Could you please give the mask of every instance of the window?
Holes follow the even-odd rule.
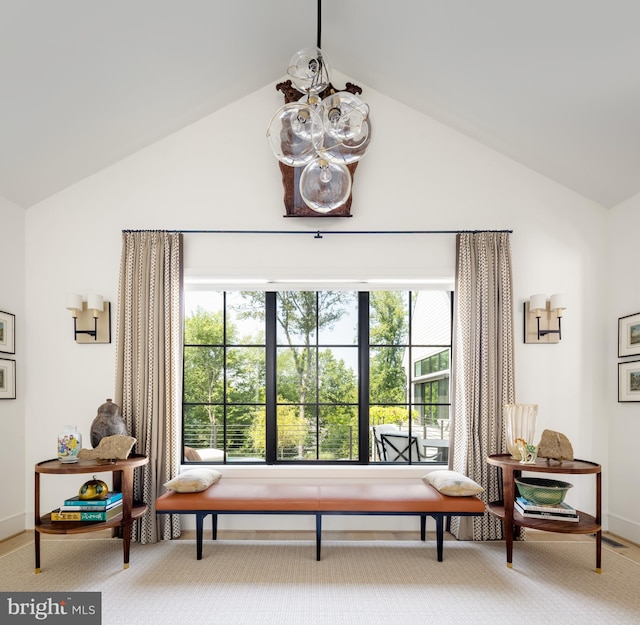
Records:
[[[183,436],[186,462],[300,463],[445,462],[448,456],[449,378],[452,312],[452,293],[445,291],[206,291],[185,289]],[[405,440],[420,451],[415,456],[387,455],[376,430],[387,429],[397,440]]]

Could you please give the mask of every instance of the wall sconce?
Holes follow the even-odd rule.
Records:
[[[110,302],[104,300],[102,295],[89,294],[85,303],[80,294],[67,294],[67,309],[72,311],[74,323],[74,338],[77,343],[111,343]]]
[[[566,307],[565,294],[560,293],[551,295],[550,302],[545,294],[532,295],[529,301],[524,301],[524,343],[558,343],[561,339],[561,322],[563,311]]]

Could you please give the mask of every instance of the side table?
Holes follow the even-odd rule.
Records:
[[[596,572],[601,574],[601,548],[602,542],[601,519],[601,498],[602,494],[601,477],[601,466],[594,462],[578,460],[558,462],[553,460],[537,459],[535,464],[521,464],[517,459],[512,459],[510,454],[498,454],[487,457],[488,464],[499,467],[502,473],[503,501],[488,503],[489,512],[503,521],[506,546],[507,566],[512,567],[514,529],[518,526],[553,532],[573,534],[596,534]],[[595,474],[596,504],[595,517],[578,510],[579,522],[558,521],[525,517],[514,508],[514,504],[516,488],[515,479],[521,476],[522,471],[561,474]]]
[[[133,483],[134,469],[148,464],[148,457],[141,455],[132,455],[126,459],[109,462],[99,462],[95,460],[80,460],[75,463],[62,463],[56,459],[44,461],[35,465],[35,480],[34,485],[35,503],[34,507],[35,519],[34,537],[35,551],[35,572],[40,574],[40,534],[75,534],[99,531],[111,527],[113,536],[120,536],[123,541],[124,569],[128,568],[129,561],[132,521],[146,514],[147,504],[133,501]],[[113,477],[113,490],[123,492],[123,502],[122,513],[105,522],[51,521],[51,513],[40,516],[40,475],[45,474],[61,475],[94,473],[111,472]]]

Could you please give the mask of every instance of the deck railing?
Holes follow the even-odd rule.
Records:
[[[278,447],[278,460],[357,460],[357,429],[350,425],[336,425],[329,429],[313,430],[305,426],[289,426],[279,430],[279,439],[283,442]],[[216,424],[209,426],[189,426],[185,423],[184,438],[184,445],[198,449],[211,448],[226,450],[227,461],[239,461],[243,460],[260,461],[265,459],[264,445],[255,445],[255,431],[252,426],[242,425],[229,425],[225,428]],[[448,440],[448,425],[444,423],[433,425],[412,424],[411,433],[419,438],[423,446],[428,450],[428,439],[438,441],[438,447],[442,448],[442,441]],[[371,450],[370,461],[379,461],[371,434],[368,446]],[[409,428],[408,423],[399,424],[400,432],[408,432]],[[442,453],[437,456],[432,453],[432,459],[444,457]]]

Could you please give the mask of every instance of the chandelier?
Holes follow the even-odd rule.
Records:
[[[287,182],[295,185],[294,196],[298,195],[313,214],[328,214],[340,208],[349,207],[353,175],[357,163],[367,150],[371,139],[371,123],[368,105],[358,96],[362,91],[360,87],[347,82],[344,90],[338,92],[331,83],[330,75],[331,66],[326,54],[320,49],[320,27],[318,27],[318,43],[316,47],[299,50],[291,59],[287,72],[290,79],[275,86],[285,95],[285,105],[276,112],[268,126],[267,135],[272,151],[280,162],[286,190]],[[320,0],[317,11],[320,17]]]

